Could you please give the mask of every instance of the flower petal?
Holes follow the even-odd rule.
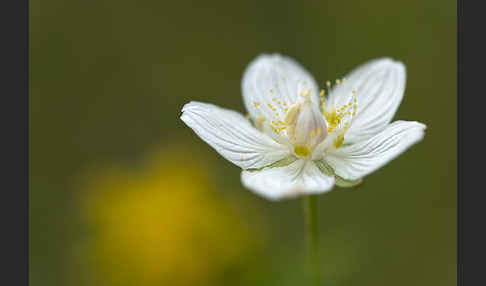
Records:
[[[406,70],[404,65],[400,62],[395,61],[389,58],[383,58],[370,61],[358,67],[347,76],[345,81],[337,85],[331,90],[328,101],[326,104],[326,109],[333,107],[338,108],[347,104],[352,100],[353,92],[357,100],[357,107],[356,114],[344,138],[344,144],[354,143],[360,141],[368,139],[380,132],[389,124],[402,100],[405,88],[406,78]]]
[[[319,103],[319,88],[311,74],[296,61],[288,57],[277,54],[262,54],[252,61],[247,67],[244,73],[242,81],[242,94],[246,108],[253,120],[257,120],[260,114],[269,122],[275,120],[276,122],[284,120],[286,109],[297,101],[301,92],[307,89],[312,89],[311,100],[317,107]]]
[[[334,173],[346,180],[355,180],[367,175],[378,169],[402,153],[411,146],[419,141],[423,138],[426,126],[422,123],[409,121],[396,121],[389,125],[381,132],[368,140],[346,146],[341,147],[328,153],[325,159],[334,170]]]
[[[214,105],[194,101],[187,104],[183,107],[181,119],[200,137],[225,158],[243,169],[264,167],[290,155],[290,151],[287,147],[276,142],[266,135],[254,128],[247,119],[240,114],[234,111],[218,107]]]
[[[289,198],[304,194],[310,194],[323,193],[331,190],[334,183],[334,177],[323,174],[312,161],[298,160],[288,165],[283,167],[268,168],[258,171],[243,171],[241,174],[241,179],[244,186],[256,193],[270,200],[279,200],[285,198]]]

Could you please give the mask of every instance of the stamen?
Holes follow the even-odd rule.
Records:
[[[269,126],[276,134],[280,134],[280,129],[270,124],[269,125]]]
[[[336,138],[334,142],[334,146],[336,149],[340,147],[344,141],[344,134],[339,135],[337,138]]]
[[[352,121],[356,115],[357,105],[357,99],[354,95],[357,92],[353,90],[353,95],[350,100],[347,104],[345,104],[341,107],[332,109],[327,111],[322,111],[325,117],[329,124],[328,133],[337,132],[342,132],[346,131],[349,127]]]
[[[255,127],[256,126],[258,130],[262,131],[263,129],[263,124],[265,121],[265,117],[260,114],[257,118],[255,123]]]
[[[284,119],[284,123],[287,125],[292,125],[295,121],[300,110],[301,106],[299,103],[297,103],[292,105],[286,114],[285,118]]]

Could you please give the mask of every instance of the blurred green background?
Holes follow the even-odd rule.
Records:
[[[32,0],[30,9],[31,81],[30,110],[31,137],[30,152],[30,279],[33,286],[136,285],[301,285],[306,281],[304,231],[301,199],[269,202],[244,189],[240,183],[239,168],[226,161],[193,133],[179,118],[182,105],[191,100],[209,102],[244,112],[240,89],[241,76],[246,65],[260,53],[278,52],[294,57],[306,67],[320,83],[343,76],[354,67],[372,58],[390,56],[405,62],[408,74],[406,92],[395,119],[416,120],[428,124],[425,139],[393,162],[365,179],[365,184],[356,189],[336,189],[320,197],[321,254],[323,258],[322,275],[326,285],[456,285],[456,1],[384,1],[197,1]]]

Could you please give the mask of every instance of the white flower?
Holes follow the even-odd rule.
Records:
[[[325,90],[320,91],[313,77],[298,63],[289,57],[274,55],[261,55],[251,62],[244,72],[242,83],[243,100],[250,117],[245,117],[237,112],[201,102],[190,102],[183,107],[181,119],[222,156],[243,169],[241,176],[242,183],[251,190],[269,199],[276,200],[303,194],[313,194],[327,192],[336,184],[343,187],[357,185],[364,177],[390,161],[424,137],[425,124],[412,121],[397,121],[390,123],[403,97],[406,79],[405,66],[400,62],[387,58],[373,60],[357,68],[341,81],[337,80],[328,97],[324,96]]]

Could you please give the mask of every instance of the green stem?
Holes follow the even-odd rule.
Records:
[[[316,286],[320,285],[320,264],[318,252],[319,248],[318,245],[319,241],[318,224],[318,199],[317,195],[309,195],[304,198],[304,209],[306,218],[307,238],[308,246],[307,244],[309,264],[310,264],[313,285]]]

